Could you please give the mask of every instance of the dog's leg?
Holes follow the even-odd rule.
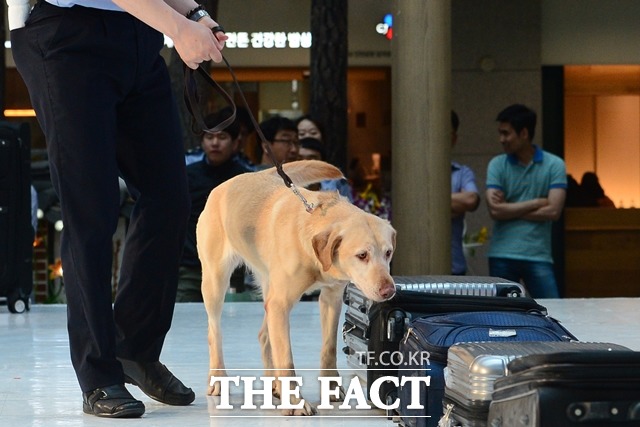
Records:
[[[272,376],[273,374],[272,367],[273,369],[272,353],[269,338],[267,315],[267,306],[265,302],[264,307],[265,313],[262,325],[258,333],[258,337],[261,348],[262,359],[265,370],[265,376]],[[262,291],[265,301],[269,290],[268,281],[265,277],[266,275],[261,274],[258,272],[254,272],[254,276]]]
[[[273,368],[274,368],[272,356],[272,351],[269,339],[268,325],[266,311],[263,322],[263,323],[258,336],[261,347],[261,351],[262,355],[263,365],[265,369],[264,374],[266,376],[273,376],[274,372]],[[272,386],[272,393],[274,397],[280,398],[279,390],[277,389],[275,381]]]
[[[265,300],[265,305],[269,342],[271,347],[273,364],[276,377],[294,377],[295,373],[290,338],[290,313],[291,309],[299,299],[301,295],[291,295],[287,294],[286,289],[279,288],[277,292],[269,292]],[[315,415],[315,410],[309,402],[305,401],[303,407],[299,409],[282,409],[282,415]],[[278,396],[282,396],[282,383],[276,379],[274,395]],[[290,402],[293,406],[298,404],[304,399],[293,396],[290,396]],[[271,285],[270,290],[275,289]]]
[[[337,339],[338,325],[342,307],[342,298],[345,286],[343,285],[334,285],[322,288],[319,299],[320,313],[322,333],[322,345],[320,357],[322,370],[319,375],[327,377],[335,377],[339,376],[337,369],[337,350],[336,346]],[[332,401],[343,401],[345,396],[344,388],[340,387],[340,395],[336,398],[332,397]],[[331,383],[332,389],[338,387],[338,383]]]
[[[223,357],[221,322],[222,309],[226,292],[229,286],[229,281],[233,268],[232,263],[221,261],[217,266],[209,262],[203,264],[202,287],[204,304],[208,317],[208,338],[210,362],[209,365],[209,374],[207,395],[220,395],[220,382],[211,383],[212,376],[221,377],[226,376],[225,367]]]
[[[260,330],[258,336],[261,347],[263,365],[265,369],[265,376],[273,375],[271,370],[274,366],[273,367],[272,353],[269,338],[268,326],[266,313]]]

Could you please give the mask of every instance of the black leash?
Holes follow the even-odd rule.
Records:
[[[235,120],[237,108],[233,100],[230,96],[211,76],[201,65],[195,71],[184,64],[184,97],[187,108],[196,123],[202,131],[209,133],[215,133],[223,130]],[[198,72],[226,101],[232,108],[232,112],[231,116],[212,128],[208,128],[204,121],[202,113],[199,107],[199,97],[197,91],[197,85],[195,79],[195,72]],[[261,141],[266,148],[267,153],[276,168],[277,172],[283,180],[285,184],[303,203],[307,212],[312,213],[314,208],[299,191],[290,178],[283,169],[282,165],[275,157],[271,148],[271,144],[267,141],[250,109],[249,105],[240,86],[236,76],[232,68],[226,58],[221,56],[232,78],[235,86],[239,93],[254,127]],[[217,26],[211,29],[214,34],[218,32],[225,32],[221,26]]]
[[[184,64],[184,97],[187,108],[196,123],[201,130],[208,133],[213,133],[221,131],[231,124],[235,119],[237,108],[232,98],[210,75],[201,65],[195,71]],[[209,84],[219,93],[232,108],[232,115],[212,128],[208,128],[204,121],[202,113],[199,107],[199,99],[195,77],[197,71],[205,80]],[[221,56],[232,78],[235,86],[239,93],[253,125],[271,160],[274,164],[278,173],[285,183],[303,203],[307,212],[311,213],[314,208],[299,191],[288,175],[284,171],[282,165],[275,157],[271,148],[271,144],[267,141],[258,124],[251,110],[232,68],[226,58]]]

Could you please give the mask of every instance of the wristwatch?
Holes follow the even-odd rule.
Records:
[[[210,16],[208,12],[206,10],[202,9],[198,9],[190,14],[188,17],[191,20],[196,22],[205,17],[206,17]]]

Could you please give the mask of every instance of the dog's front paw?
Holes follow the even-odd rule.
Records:
[[[221,381],[216,381],[216,377],[220,378],[221,377],[225,377],[226,375],[225,371],[211,371],[209,378],[208,386],[207,391],[207,395],[214,396],[219,396],[221,393]]]
[[[333,402],[341,402],[341,403],[345,401],[345,392],[343,386],[338,386],[339,393],[338,397],[332,394],[330,397],[330,401]],[[331,389],[335,389],[338,385],[336,383],[335,386]]]
[[[214,396],[219,396],[221,393],[221,389],[220,384],[219,382],[215,382],[214,385],[209,385],[207,389],[207,395]]]
[[[305,401],[303,407],[299,409],[285,409],[281,411],[282,415],[287,416],[311,416],[316,414],[316,408],[309,403]]]

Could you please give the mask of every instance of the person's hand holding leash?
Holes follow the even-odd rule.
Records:
[[[178,31],[177,36],[173,39],[175,48],[181,58],[189,68],[196,69],[201,62],[212,60],[216,62],[222,62],[222,54],[221,52],[224,47],[224,42],[228,37],[221,32],[213,33],[212,28],[218,27],[217,23],[207,16],[196,22],[188,20],[184,20],[184,27]]]
[[[192,69],[196,69],[201,62],[212,60],[218,63],[222,61],[221,51],[224,47],[224,42],[227,38],[218,25],[201,6],[191,0],[112,0],[121,8],[172,39],[176,50],[187,66]]]

